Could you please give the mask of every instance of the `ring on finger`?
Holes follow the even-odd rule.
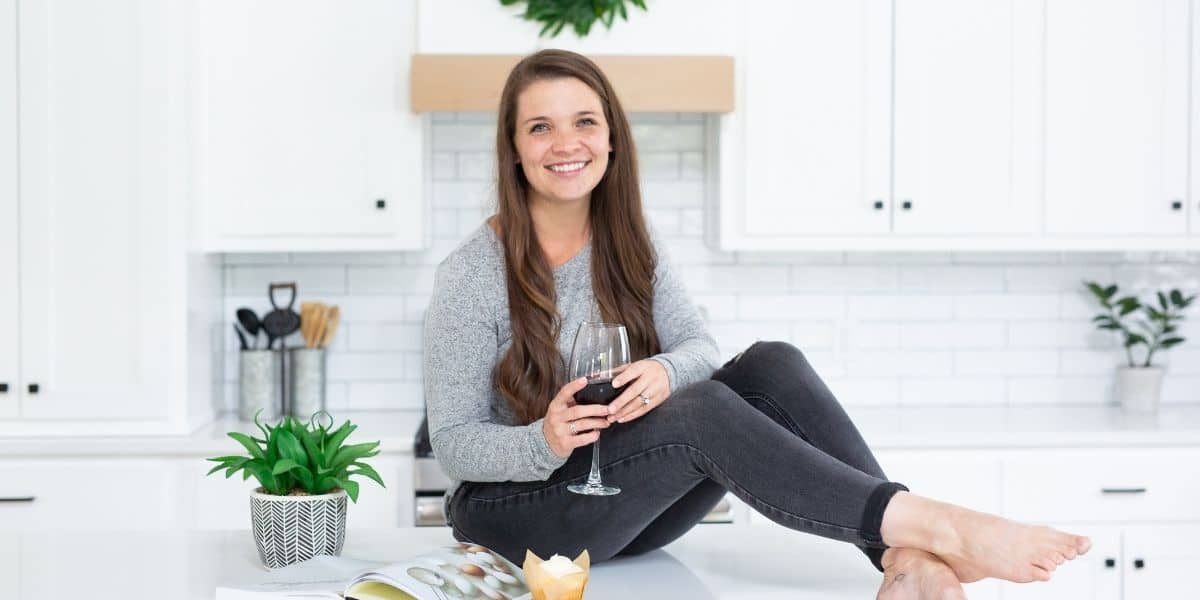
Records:
[[[570,421],[569,424],[569,429],[571,433],[571,434],[576,435],[578,434],[575,423],[574,421]]]
[[[643,393],[642,393],[638,395],[643,405],[648,405],[650,402],[650,396],[648,396]]]

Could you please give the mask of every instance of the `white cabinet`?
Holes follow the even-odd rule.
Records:
[[[1048,234],[1184,234],[1187,230],[1187,199],[1189,8],[1188,0],[1121,0],[1099,3],[1082,0],[1051,0],[1046,4],[1046,163],[1045,167],[1046,223]]]
[[[1187,525],[1143,525],[1126,527],[1124,531],[1124,560],[1122,567],[1124,578],[1124,600],[1153,600],[1190,594],[1189,590],[1195,585],[1195,575],[1200,569],[1200,551],[1195,543],[1200,534],[1200,525]]]
[[[15,0],[0,0],[0,74],[0,419],[18,414],[17,386],[19,344],[18,340],[19,306],[17,287],[18,277],[18,122],[17,99],[18,95],[16,34],[17,30]]]
[[[931,235],[1030,234],[1039,231],[1041,140],[1041,2],[1021,0],[898,0],[895,4],[894,81],[894,194],[890,203],[894,233]]]
[[[432,54],[527,54],[543,48],[561,48],[588,54],[730,55],[735,53],[736,34],[732,26],[741,16],[740,3],[717,0],[652,0],[646,12],[627,3],[627,21],[616,16],[611,31],[596,21],[587,37],[579,39],[568,24],[557,37],[538,37],[542,23],[520,19],[526,5],[522,3],[509,7],[485,0],[418,0],[418,52]]]
[[[0,531],[25,530],[91,530],[106,529],[149,530],[169,528],[175,525],[178,513],[173,472],[169,460],[152,457],[111,458],[72,458],[22,458],[0,462],[0,519]]]
[[[12,178],[1,174],[0,212],[18,218],[2,220],[0,227],[20,235],[0,235],[0,274],[8,283],[0,294],[0,371],[10,388],[0,399],[0,433],[68,434],[101,430],[110,433],[189,431],[195,421],[211,420],[208,362],[210,307],[218,307],[218,288],[210,286],[219,266],[188,261],[185,112],[182,95],[185,83],[181,1],[125,0],[100,4],[75,0],[19,0],[18,136],[0,135],[1,152],[11,157],[11,140],[18,139],[19,188],[11,194]],[[14,131],[7,118],[0,131]]]
[[[720,243],[723,249],[821,249],[872,248],[903,237],[990,234],[1023,235],[1039,231],[1041,4],[1025,2],[910,0],[895,2],[869,0],[851,3],[754,2],[746,5],[744,52],[738,70],[738,112],[722,117],[720,160]]]
[[[891,229],[888,211],[890,155],[890,2],[878,0],[862,2],[767,2],[746,4],[745,49],[742,63],[737,69],[741,82],[736,112],[727,125],[744,121],[744,138],[739,138],[737,129],[722,132],[722,219],[734,219],[736,234],[750,238],[885,233]]]
[[[266,0],[262,1],[216,0],[197,4],[197,195],[204,217],[207,251],[408,250],[425,247],[428,235],[425,187],[424,120],[409,110],[409,60],[415,49],[415,0],[364,0],[348,3],[325,0]]]

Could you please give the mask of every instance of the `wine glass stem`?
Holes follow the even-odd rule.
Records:
[[[599,452],[598,448],[599,444],[599,438],[597,438],[596,442],[593,443],[593,454],[591,468],[588,479],[588,485],[595,486],[599,486],[602,484],[598,466],[599,460]]]

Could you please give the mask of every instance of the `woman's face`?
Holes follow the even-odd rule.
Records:
[[[535,81],[518,95],[514,144],[519,162],[530,185],[530,201],[558,203],[589,201],[591,193],[606,172],[610,149],[609,130],[599,96],[583,82],[573,77],[555,79]]]

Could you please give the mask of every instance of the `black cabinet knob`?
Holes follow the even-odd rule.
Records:
[[[877,210],[882,210],[884,206],[884,204],[882,200],[875,200],[873,204],[874,209]]]
[[[1104,566],[1107,568],[1114,568],[1116,563],[1115,559],[1113,558],[1106,558],[1104,562]]]
[[[386,199],[380,198],[381,199],[376,199],[375,204],[376,208],[379,209],[385,209],[386,207]]]
[[[1142,569],[1145,565],[1145,563],[1143,559],[1135,559],[1133,562],[1135,568],[1138,569]]]
[[[1182,201],[1178,200],[1174,200],[1171,205],[1172,209],[1177,211],[1182,209]]]
[[[8,383],[2,382],[0,382],[0,393],[7,393],[8,391]]]
[[[910,210],[912,208],[912,204],[911,200],[904,200],[902,203],[902,209],[906,210]]]
[[[30,394],[34,394],[38,393],[39,389],[39,384],[35,383],[29,383],[27,389]]]

